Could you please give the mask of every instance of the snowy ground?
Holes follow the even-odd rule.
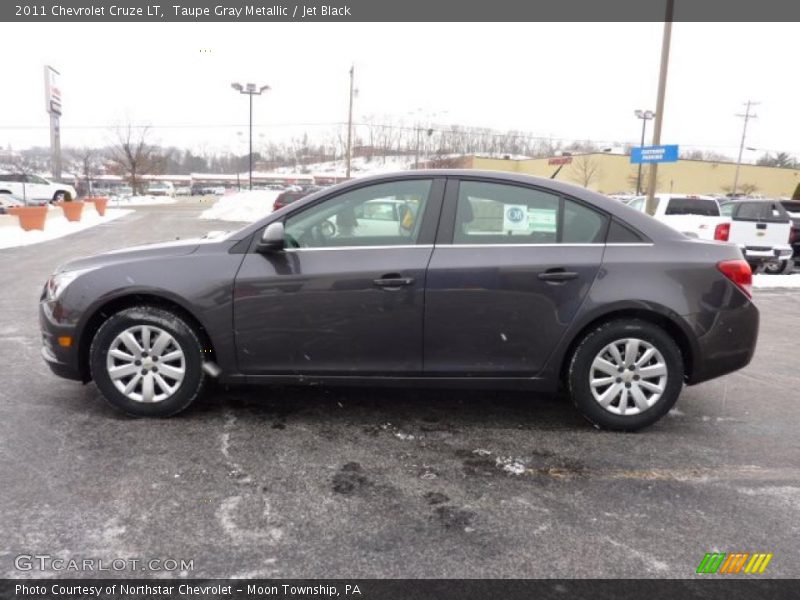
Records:
[[[753,287],[759,289],[782,288],[800,288],[800,273],[792,273],[794,274],[780,275],[758,274],[753,277]]]
[[[201,219],[243,222],[253,222],[271,213],[273,204],[280,192],[267,190],[255,190],[234,193],[220,198],[215,204],[200,215]]]
[[[81,220],[77,222],[70,222],[62,216],[48,218],[44,231],[25,231],[17,227],[6,227],[0,228],[0,248],[5,248],[30,245],[55,239],[93,227],[122,217],[132,212],[132,210],[108,208],[103,218],[93,210],[84,211]]]
[[[152,205],[173,204],[176,202],[176,198],[165,196],[157,196],[143,195],[141,196],[120,197],[114,196],[110,197],[109,202],[109,206],[119,207],[136,206],[145,206]]]

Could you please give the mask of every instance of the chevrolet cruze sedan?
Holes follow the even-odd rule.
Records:
[[[551,393],[564,386],[579,411],[598,427],[631,431],[654,423],[672,408],[684,385],[692,385],[745,367],[753,356],[758,330],[758,312],[751,299],[751,270],[735,245],[689,238],[642,213],[597,193],[556,181],[496,172],[434,170],[406,172],[356,180],[319,191],[235,232],[218,237],[128,248],[63,264],[47,281],[39,304],[44,358],[56,375],[96,384],[111,404],[132,415],[165,417],[187,408],[211,378],[230,383],[356,383],[514,389]]]

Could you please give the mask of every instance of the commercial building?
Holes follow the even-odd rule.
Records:
[[[631,164],[628,155],[601,153],[591,153],[535,159],[509,159],[468,156],[457,159],[458,164],[449,165],[468,168],[516,172],[550,178],[555,174],[555,178],[577,184],[605,194],[635,193],[638,165]],[[657,193],[725,194],[731,192],[735,175],[736,163],[693,160],[680,160],[674,163],[661,163],[658,168]],[[800,169],[781,168],[741,164],[736,191],[768,197],[791,197],[800,180]],[[648,166],[644,165],[642,188],[646,190]]]

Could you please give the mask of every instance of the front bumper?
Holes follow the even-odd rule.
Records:
[[[43,300],[39,306],[39,320],[42,339],[41,356],[54,374],[63,378],[80,381],[84,381],[79,364],[79,348],[75,333],[74,327],[62,325],[55,318],[54,312],[58,307],[53,303]],[[69,347],[62,347],[57,340],[63,337],[69,337],[73,340]]]

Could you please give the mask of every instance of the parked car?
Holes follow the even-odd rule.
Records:
[[[188,196],[192,195],[191,188],[188,186],[180,186],[175,188],[175,195],[178,196]]]
[[[740,247],[744,256],[754,271],[761,267],[768,273],[773,274],[790,273],[795,265],[792,259],[793,249],[790,243],[793,227],[792,220],[779,200],[758,200],[746,199],[727,202],[722,205],[723,214],[732,218],[728,239]]]
[[[130,186],[120,186],[115,191],[114,195],[120,198],[129,198],[133,196],[133,188]]]
[[[275,200],[273,204],[273,211],[278,210],[296,201],[322,189],[321,187],[312,186],[308,186],[305,188],[299,188],[299,186],[294,186],[295,189],[288,189],[280,193]]]
[[[73,200],[77,198],[77,193],[73,186],[48,180],[38,175],[13,173],[0,174],[0,194],[11,194],[23,199],[29,205],[39,205],[62,200]]]
[[[727,241],[727,233],[730,221],[728,218],[721,216],[719,203],[714,197],[708,196],[668,194],[657,194],[655,198],[657,205],[653,217],[688,235],[702,239],[722,241]],[[628,205],[640,211],[646,211],[646,196],[635,197]]]
[[[0,214],[7,214],[9,208],[13,208],[25,206],[24,200],[18,197],[14,196],[10,194],[5,193],[0,195]]]
[[[516,174],[484,171],[421,170],[357,179],[317,192],[227,236],[132,248],[70,261],[58,268],[45,284],[39,308],[44,359],[56,375],[85,382],[93,380],[111,405],[136,416],[170,416],[188,407],[212,377],[226,383],[442,385],[554,392],[563,384],[582,415],[599,427],[631,431],[654,423],[671,409],[683,388],[747,366],[756,346],[759,314],[751,299],[751,270],[736,246],[689,238],[663,223],[604,196],[567,183]],[[417,207],[406,227],[375,233],[344,225],[370,203],[387,202]],[[326,225],[332,218],[341,225],[334,230]]]
[[[147,193],[152,196],[158,196],[175,197],[175,186],[170,182],[152,182],[148,184]]]
[[[792,222],[792,229],[789,242],[793,250],[792,258],[795,266],[800,265],[800,200],[781,200],[780,203],[787,212]],[[769,267],[764,270],[769,270]]]

